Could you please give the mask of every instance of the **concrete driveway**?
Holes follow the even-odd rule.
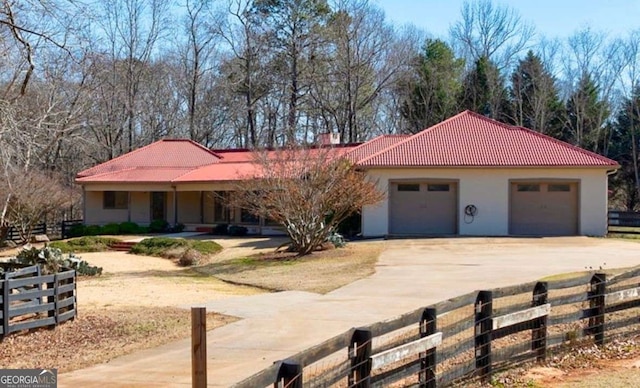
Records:
[[[207,309],[245,318],[208,333],[208,373],[209,387],[226,387],[288,356],[351,328],[389,318],[438,301],[475,290],[493,288],[535,280],[548,275],[589,269],[629,267],[640,265],[640,242],[597,238],[574,237],[568,238],[470,238],[398,240],[379,242],[355,242],[387,244],[379,260],[375,274],[324,295],[302,292],[288,292],[231,298],[207,303]],[[190,339],[122,357],[105,364],[61,375],[58,380],[60,387],[82,386],[86,387],[123,386],[190,386]]]

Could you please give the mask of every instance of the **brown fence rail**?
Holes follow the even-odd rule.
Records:
[[[398,386],[443,387],[471,379],[489,382],[493,373],[527,361],[544,361],[549,351],[560,346],[574,346],[589,340],[600,346],[613,337],[640,332],[640,269],[634,269],[607,279],[605,273],[591,273],[570,279],[528,283],[502,288],[474,292],[418,309],[393,319],[350,330],[281,361],[238,383],[233,387],[373,387]]]
[[[49,275],[41,275],[39,266],[24,266],[12,263],[0,263],[0,267],[3,271],[0,276],[0,341],[10,334],[15,332],[43,327],[53,327],[65,321],[74,319],[77,315],[76,284],[76,270],[69,270]]]
[[[608,213],[608,234],[640,234],[640,212],[624,211],[610,210]]]

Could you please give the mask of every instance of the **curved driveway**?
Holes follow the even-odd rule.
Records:
[[[568,238],[466,238],[397,240],[365,243],[385,243],[386,247],[379,260],[375,274],[324,295],[302,292],[286,292],[243,297],[234,297],[209,303],[207,309],[245,318],[236,322],[208,332],[208,380],[210,386],[226,387],[286,357],[353,327],[378,321],[470,291],[504,286],[534,280],[553,274],[603,268],[607,269],[640,265],[640,242],[598,238],[572,237]],[[58,381],[60,387],[151,386],[190,386],[190,339],[114,359],[108,363],[60,375]]]

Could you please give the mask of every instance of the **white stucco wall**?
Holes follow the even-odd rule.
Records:
[[[130,192],[131,221],[140,225],[148,225],[150,222],[150,192],[146,191],[141,192]]]
[[[128,216],[128,209],[103,209],[103,191],[87,191],[85,194],[85,204],[86,212],[84,221],[86,225],[103,225],[109,223],[119,223],[127,220]]]
[[[510,181],[520,179],[543,180],[569,180],[579,182],[579,233],[583,235],[601,236],[606,234],[607,212],[607,175],[605,169],[428,169],[380,169],[368,170],[368,176],[377,181],[380,189],[387,192],[390,181],[409,179],[447,179],[458,182],[459,191],[458,230],[460,235],[495,236],[504,236],[509,234],[509,205]],[[375,206],[368,206],[363,209],[362,222],[362,230],[364,237],[381,236],[388,234],[389,203],[387,199]],[[477,214],[471,223],[464,222],[464,207],[470,204],[477,206]]]

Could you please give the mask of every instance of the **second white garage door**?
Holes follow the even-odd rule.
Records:
[[[510,235],[558,236],[578,234],[578,183],[560,182],[519,182],[511,183],[510,214]]]
[[[406,235],[451,235],[457,233],[457,184],[453,182],[396,182],[390,184],[389,214],[390,223],[389,228],[391,234]]]

